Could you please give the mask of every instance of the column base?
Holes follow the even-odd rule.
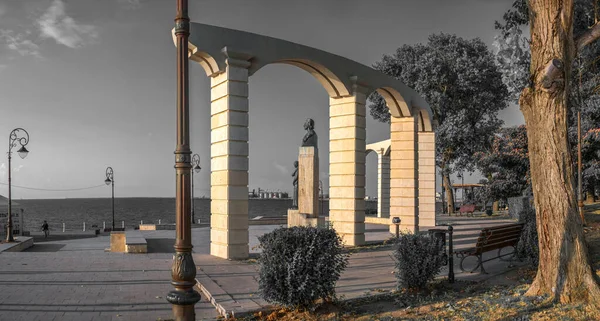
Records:
[[[365,235],[363,234],[343,234],[339,233],[342,239],[344,246],[357,246],[364,245],[365,243]]]
[[[218,257],[225,259],[240,260],[249,258],[249,248],[248,244],[231,244],[229,245],[211,242],[210,247],[210,255]]]

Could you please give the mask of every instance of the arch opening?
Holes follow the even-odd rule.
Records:
[[[337,98],[350,95],[349,91],[340,79],[327,68],[322,65],[306,59],[282,59],[273,63],[280,63],[295,66],[311,74],[325,89],[331,98]]]
[[[407,117],[411,115],[409,108],[406,102],[399,92],[392,88],[388,87],[384,87],[374,90],[378,93],[383,97],[390,112],[393,117]]]

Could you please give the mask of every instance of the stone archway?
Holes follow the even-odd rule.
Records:
[[[407,217],[402,227],[412,230],[418,229],[417,197],[418,179],[417,166],[418,128],[431,131],[431,110],[425,102],[416,92],[399,81],[352,60],[310,47],[274,38],[236,30],[190,22],[189,59],[199,63],[211,80],[211,255],[231,259],[248,258],[248,111],[248,79],[261,67],[274,63],[283,63],[296,66],[310,73],[321,83],[329,95],[330,131],[330,163],[329,167],[330,185],[329,218],[338,233],[347,245],[360,245],[365,243],[364,213],[365,209],[366,101],[369,94],[376,90],[383,95],[393,117],[391,137],[392,154],[391,161],[391,215]],[[403,167],[412,161],[412,172]],[[394,150],[399,152],[394,158]]]
[[[390,218],[390,163],[391,141],[390,139],[366,145],[366,152],[367,156],[371,152],[375,152],[378,160],[377,165],[378,166],[377,173],[377,217],[382,218]]]

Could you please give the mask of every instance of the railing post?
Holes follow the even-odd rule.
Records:
[[[453,256],[453,226],[449,225],[448,228],[449,239],[448,242],[449,249],[448,258],[448,265],[449,269],[448,276],[449,283],[454,283],[454,272],[453,267],[454,269]]]
[[[83,231],[86,231],[86,225],[84,221],[83,224]]]
[[[64,234],[65,230],[65,224],[63,221],[62,226],[62,231]]]

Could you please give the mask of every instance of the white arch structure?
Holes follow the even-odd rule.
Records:
[[[417,226],[430,227],[436,227],[435,204],[435,167],[431,168],[435,162],[434,141],[432,141],[433,136],[431,132],[419,131],[417,135],[418,143],[417,159],[418,173],[418,217]],[[377,216],[380,218],[390,218],[390,185],[391,181],[390,176],[390,157],[392,150],[392,140],[389,139],[366,145],[366,155],[372,152],[376,153],[378,158],[377,196]]]
[[[248,258],[248,160],[248,79],[261,67],[274,63],[282,63],[296,66],[310,73],[319,81],[330,96],[330,163],[329,167],[330,183],[329,219],[346,245],[364,245],[366,130],[366,98],[375,90],[383,96],[392,116],[390,166],[390,215],[402,217],[402,229],[418,230],[420,204],[417,200],[423,197],[430,198],[433,207],[435,194],[423,195],[418,191],[423,182],[419,178],[419,173],[434,172],[434,136],[432,130],[432,113],[428,105],[416,92],[399,81],[352,60],[310,47],[266,36],[198,23],[190,23],[189,58],[201,65],[211,81],[211,255],[231,259]],[[421,153],[427,154],[426,162],[421,162]]]

